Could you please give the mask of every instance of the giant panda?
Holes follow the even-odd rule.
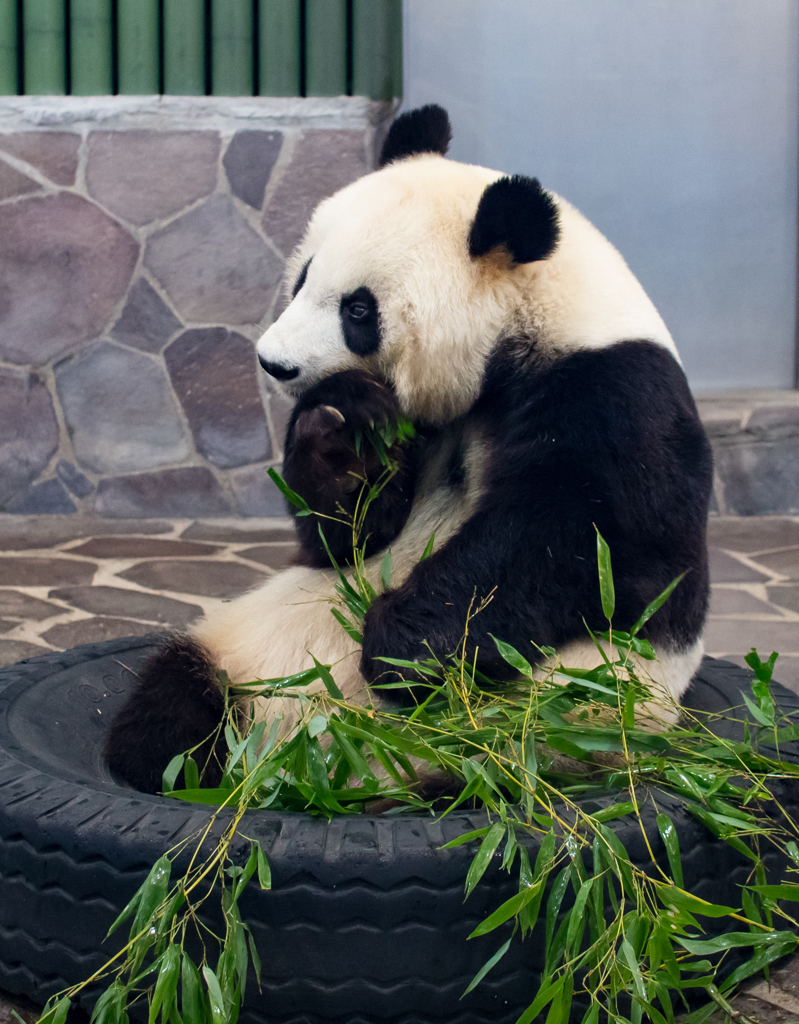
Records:
[[[388,669],[381,657],[415,660],[454,653],[473,603],[491,599],[470,624],[467,652],[488,675],[501,682],[510,671],[492,640],[497,636],[534,659],[537,647],[555,648],[566,666],[593,667],[601,656],[585,630],[605,628],[597,579],[596,526],[610,545],[616,581],[615,628],[628,629],[651,600],[682,572],[686,577],[644,629],[659,658],[650,674],[663,695],[661,719],[669,722],[701,659],[708,590],[706,527],[712,472],[710,451],[671,336],[651,301],[616,249],[576,208],[532,179],[447,160],[451,131],[446,112],[434,104],[399,116],[387,135],[378,168],[319,204],[287,268],[288,306],[256,346],[261,367],[296,402],[287,432],[283,473],[288,485],[324,516],[355,507],[355,476],[373,477],[381,469],[354,440],[366,426],[408,416],[416,426],[416,440],[395,450],[400,469],[368,513],[366,570],[378,590],[379,564],[390,546],[393,568],[390,589],[380,594],[365,618],[362,650],[330,614],[335,578],[313,517],[296,518],[299,562],[166,641],[110,729],[106,756],[112,771],[142,791],[157,792],[164,767],[174,755],[201,743],[210,785],[220,772],[210,739],[224,712],[219,669],[233,684],[291,675],[312,666],[311,654],[332,665],[338,686],[351,701],[414,701],[415,689],[368,690]],[[334,556],[345,566],[352,555],[351,530],[324,519],[326,539]],[[293,724],[297,700],[262,699],[256,714]],[[419,560],[433,534],[434,553]]]

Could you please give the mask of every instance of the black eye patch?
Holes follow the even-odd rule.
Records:
[[[347,295],[342,297],[340,305],[340,317],[346,345],[355,354],[365,356],[375,353],[380,346],[381,336],[380,317],[376,298],[368,288],[362,287]]]
[[[296,297],[296,296],[305,283],[309,267],[312,260],[312,256],[305,263],[296,281],[292,290],[292,298]]]

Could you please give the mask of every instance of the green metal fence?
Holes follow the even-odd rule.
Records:
[[[69,95],[135,94],[306,96],[363,95],[384,100],[401,95],[401,0],[0,0],[0,94]]]

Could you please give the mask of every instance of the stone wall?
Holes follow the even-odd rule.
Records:
[[[318,201],[372,168],[375,149],[391,108],[363,99],[76,98],[7,97],[0,99],[0,511],[23,514],[80,512],[107,517],[283,516],[285,509],[265,471],[280,458],[288,406],[257,368],[253,343],[280,311],[283,265]]]

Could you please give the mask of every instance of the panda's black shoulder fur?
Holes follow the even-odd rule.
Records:
[[[493,595],[489,604],[470,624],[469,640],[485,670],[501,679],[509,671],[496,654],[493,635],[531,653],[530,642],[556,648],[586,635],[583,617],[593,629],[605,629],[597,577],[596,526],[611,547],[616,589],[615,627],[629,629],[649,603],[680,573],[688,574],[669,600],[648,622],[645,635],[668,650],[686,650],[698,640],[705,617],[709,589],[705,531],[712,477],[711,453],[682,368],[664,347],[644,340],[625,341],[595,350],[541,354],[527,341],[503,344],[488,364],[483,389],[469,416],[481,424],[490,444],[485,486],[477,511],[448,543],[413,570],[403,586],[380,597],[365,618],[363,669],[370,680],[383,672],[377,657],[424,658],[423,638],[442,657],[457,649],[471,601]]]

